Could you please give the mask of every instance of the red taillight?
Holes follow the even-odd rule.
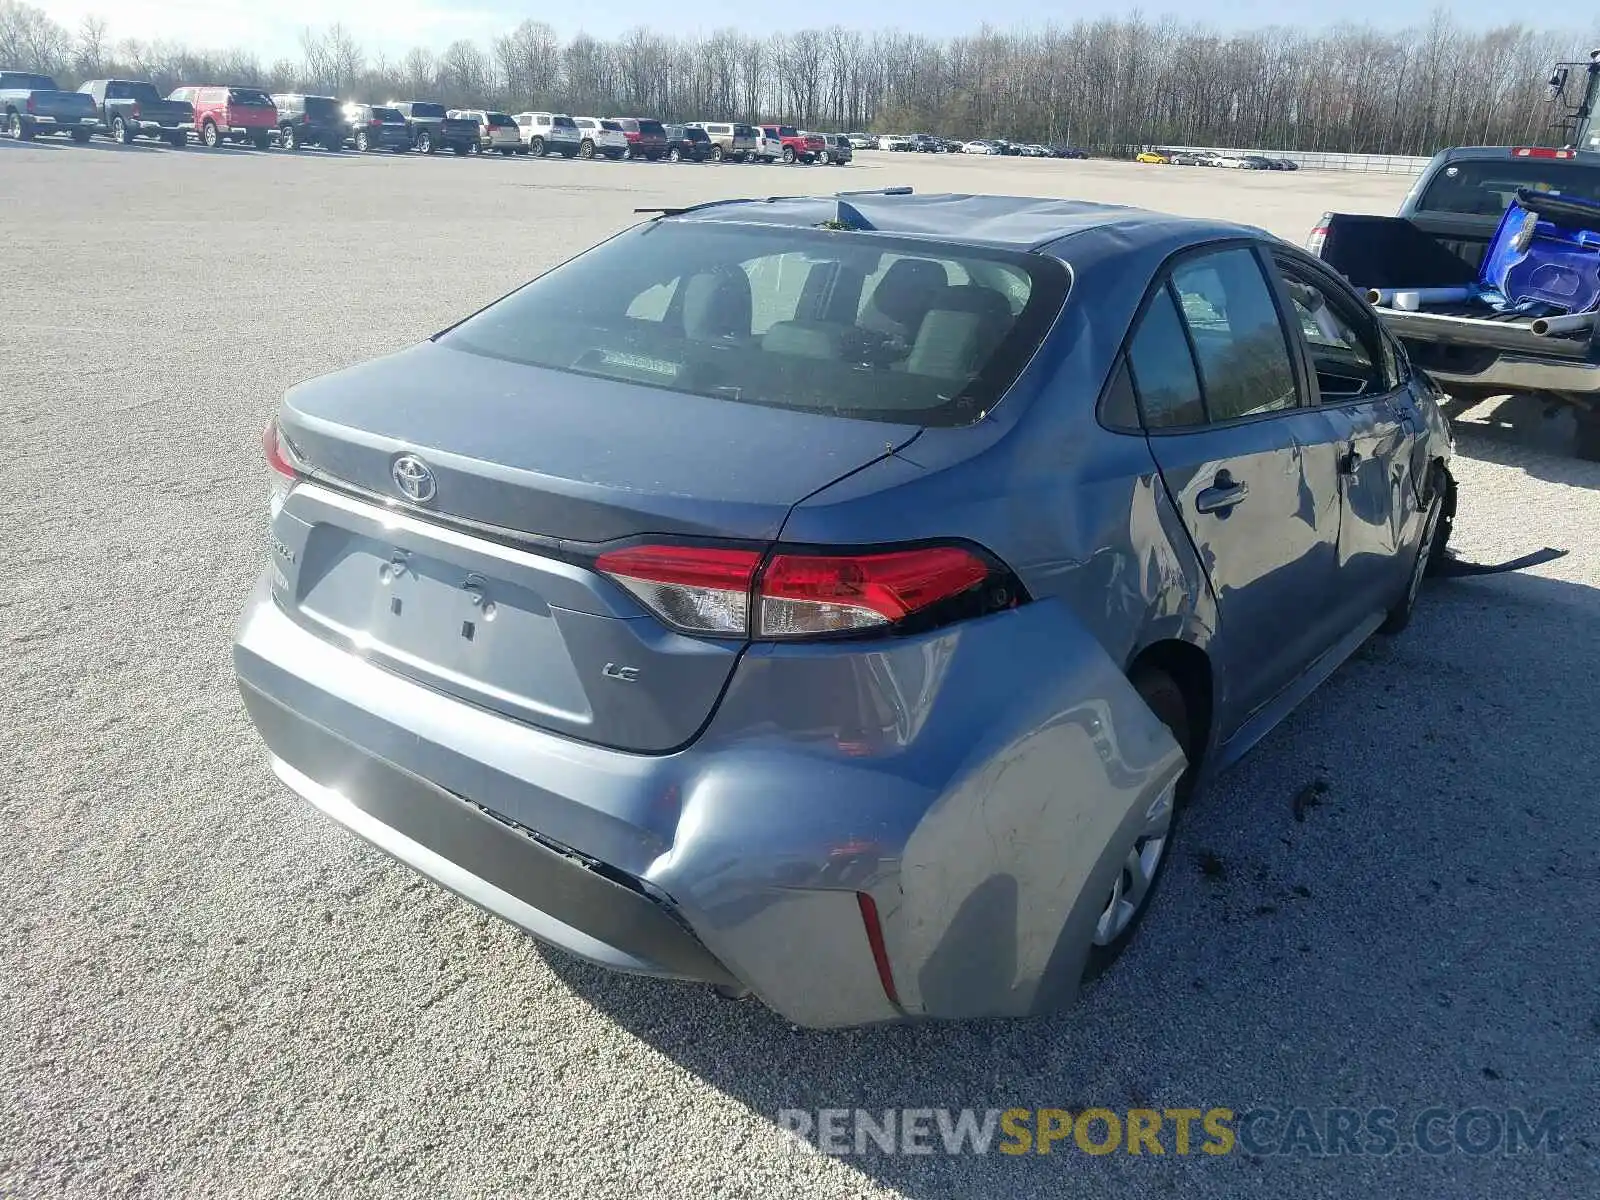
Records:
[[[1332,214],[1325,213],[1316,226],[1310,231],[1305,244],[1306,250],[1313,255],[1320,256],[1329,231],[1329,223]]]
[[[26,98],[25,107],[26,111],[30,114],[36,113],[36,101],[34,96],[30,95]]]
[[[598,570],[611,576],[669,624],[686,631],[731,636],[745,636],[749,628],[749,603],[751,587],[761,556],[753,550],[681,546],[645,546],[603,553],[595,563]]]
[[[262,435],[263,451],[267,463],[274,473],[291,482],[298,477],[298,473],[284,453],[282,448],[276,418],[267,423]]]
[[[1576,156],[1576,150],[1533,147],[1518,147],[1512,149],[1513,157],[1534,158],[1570,159]]]
[[[787,637],[855,631],[890,624],[973,587],[988,577],[989,567],[966,550],[953,547],[937,547],[870,555],[826,556],[780,554],[774,557],[761,579],[758,636]]]
[[[893,1003],[898,1004],[898,997],[876,904],[873,898],[867,893],[857,893],[858,903],[868,941],[882,986],[887,997]]]
[[[370,128],[382,128],[382,121],[379,119],[373,119],[368,122]]]
[[[135,101],[131,106],[130,111],[130,115],[136,119],[141,117],[142,110],[139,102]]]
[[[614,578],[668,623],[687,632],[772,639],[791,639],[882,630],[978,587],[994,574],[990,564],[961,547],[939,546],[869,554],[824,554],[782,551],[774,555],[758,576],[762,556],[755,550],[680,546],[643,546],[602,554],[596,569]]]

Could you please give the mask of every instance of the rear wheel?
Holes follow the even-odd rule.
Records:
[[[545,140],[541,137],[535,136],[530,141],[529,146],[529,150],[532,155],[536,157],[544,157],[546,151]]]
[[[271,134],[263,132],[254,135],[253,141],[256,148],[263,151],[268,150],[271,145]]]
[[[675,163],[681,161],[682,157],[681,151],[677,147],[673,147],[668,154],[668,160]]]
[[[133,134],[121,116],[115,116],[112,120],[110,128],[110,137],[119,144],[128,145],[133,141]]]
[[[1149,810],[1125,850],[1124,860],[1095,926],[1084,974],[1085,982],[1098,978],[1116,961],[1132,941],[1170,861],[1177,815],[1192,783],[1195,770],[1193,748],[1194,735],[1184,694],[1174,679],[1159,669],[1139,668],[1129,678],[1136,691],[1179,744],[1189,762],[1165,802]]]
[[[208,120],[202,126],[202,140],[204,145],[213,149],[219,148],[221,144],[221,138],[219,130],[215,123]]]
[[[595,158],[595,147],[592,139],[585,139],[581,142],[579,154],[582,158],[587,160]]]
[[[188,143],[188,135],[187,131],[180,130],[170,133],[167,137],[168,144],[176,149],[182,149],[186,147]]]
[[[280,145],[284,150],[294,151],[300,149],[300,140],[296,131],[293,126],[282,126],[280,133]]]
[[[470,150],[470,146],[457,143],[450,148],[458,156],[465,156],[469,154]]]
[[[71,131],[71,137],[74,142],[78,144],[87,144],[91,139],[92,131],[87,129],[76,129]]]
[[[721,163],[724,159],[724,151],[721,145],[719,144],[713,147],[711,154],[712,162]]]
[[[430,132],[424,131],[417,135],[416,143],[416,147],[418,151],[424,154],[433,154],[435,149],[433,138]]]
[[[791,164],[795,163],[797,157],[793,147],[786,146],[782,153],[782,159],[785,164]]]
[[[371,144],[369,135],[366,130],[357,131],[356,140],[356,147],[359,152],[367,152],[370,148]]]

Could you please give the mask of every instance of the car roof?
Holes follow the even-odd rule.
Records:
[[[848,192],[834,196],[784,197],[722,201],[667,212],[665,219],[706,222],[772,224],[814,228],[830,221],[845,221],[855,228],[915,238],[1023,251],[1036,250],[1067,237],[1114,229],[1120,237],[1142,245],[1176,240],[1199,241],[1230,237],[1270,237],[1258,228],[1228,222],[1180,217],[1133,207],[1074,200],[994,195],[948,194],[917,195],[905,188],[874,192]]]

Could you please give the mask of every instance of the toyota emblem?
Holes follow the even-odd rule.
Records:
[[[417,503],[424,503],[432,499],[436,491],[436,480],[429,466],[414,454],[403,454],[395,459],[390,472],[398,490],[408,499]]]

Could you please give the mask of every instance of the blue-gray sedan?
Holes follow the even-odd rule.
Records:
[[[1433,388],[1347,284],[1300,250],[1250,227],[1067,201],[891,191],[722,203],[666,212],[587,251],[417,347],[292,388],[264,439],[274,479],[269,562],[238,626],[233,658],[244,700],[281,780],[322,811],[410,867],[544,941],[606,967],[745,990],[802,1026],[1035,1013],[1067,1002],[1126,947],[1160,882],[1186,798],[1253,745],[1371,634],[1403,627],[1454,518],[1450,433]]]

